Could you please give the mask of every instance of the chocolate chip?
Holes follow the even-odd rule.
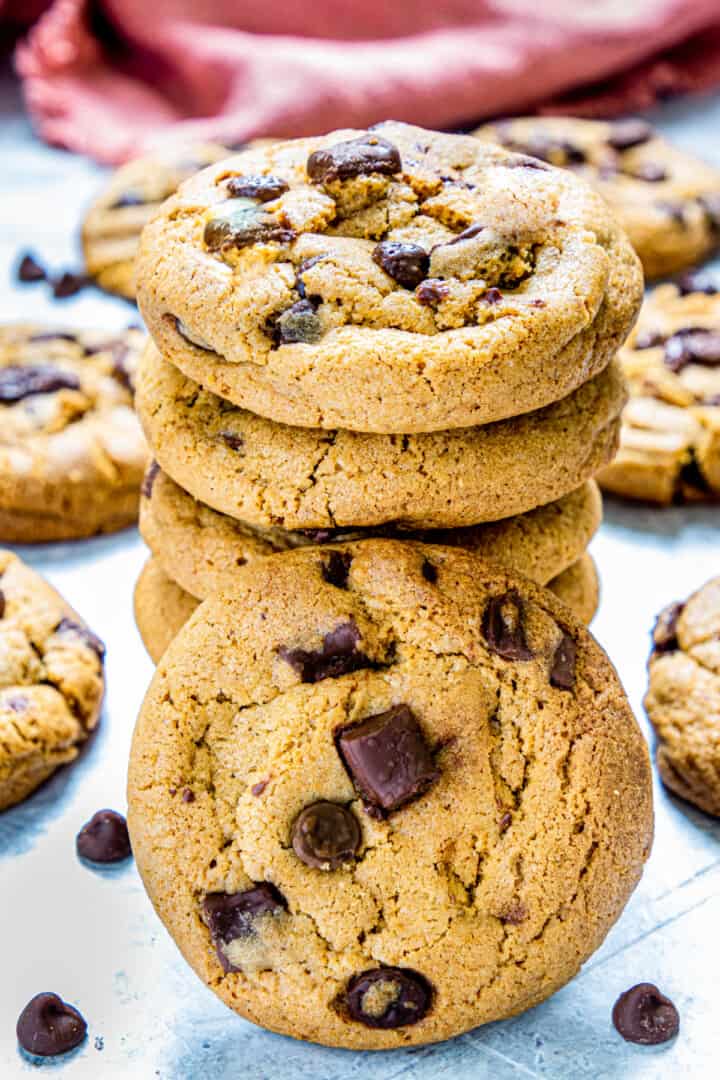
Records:
[[[438,571],[436,566],[425,558],[421,567],[421,573],[425,580],[432,584],[436,584],[438,577]]]
[[[263,203],[277,199],[289,190],[289,185],[283,179],[269,175],[253,175],[249,176],[236,176],[229,179],[227,183],[227,189],[233,197],[241,197],[255,199]]]
[[[220,962],[226,972],[239,970],[230,962],[223,947],[240,938],[248,938],[254,931],[254,923],[263,916],[274,915],[286,909],[286,901],[280,892],[270,883],[263,882],[250,889],[235,894],[215,893],[207,894],[202,903],[204,919],[210,932]]]
[[[703,327],[682,329],[673,334],[665,343],[664,362],[670,370],[677,373],[689,364],[693,363],[705,366],[714,367],[720,365],[720,332]]]
[[[518,168],[520,167],[533,169],[541,171],[547,171],[547,164],[533,157],[522,154],[513,154],[510,158],[498,163],[502,166],[510,168]]]
[[[501,816],[498,823],[498,827],[501,833],[505,832],[509,828],[512,823],[512,815],[509,811],[505,811]]]
[[[109,209],[117,209],[145,205],[147,201],[141,193],[131,191],[127,191],[120,196],[116,201],[109,206]]]
[[[655,208],[662,211],[666,214],[678,225],[684,228],[687,224],[686,219],[686,210],[687,204],[683,202],[678,202],[670,200],[658,200],[653,204]]]
[[[130,348],[125,342],[117,342],[111,346],[112,368],[112,376],[133,395],[135,390],[133,374],[127,363],[130,353]]]
[[[358,176],[375,174],[392,175],[399,173],[402,167],[400,153],[392,143],[376,135],[368,133],[356,139],[336,144],[328,148],[315,151],[308,158],[306,168],[311,181],[315,183],[325,183],[337,180],[347,180]]]
[[[394,280],[407,289],[413,289],[417,286],[426,278],[430,261],[429,256],[425,249],[416,244],[391,241],[384,241],[377,245],[372,254],[373,260]]]
[[[652,126],[644,120],[636,118],[626,118],[613,123],[607,142],[614,150],[623,151],[645,143],[653,137],[654,133]]]
[[[720,193],[711,193],[698,197],[697,201],[704,213],[711,228],[720,231]]]
[[[45,270],[32,253],[28,252],[21,257],[16,274],[18,281],[25,283],[34,283],[40,281],[45,280],[47,275]]]
[[[87,1025],[82,1015],[72,1006],[66,1003],[57,994],[45,992],[38,994],[30,1000],[21,1013],[17,1022],[16,1031],[18,1043],[27,1053],[45,1057],[61,1055],[72,1050],[81,1044],[86,1037]]]
[[[503,299],[503,295],[500,289],[492,287],[485,291],[482,297],[483,301],[492,305],[501,302]]]
[[[340,730],[336,740],[339,753],[352,779],[362,796],[368,812],[375,816],[384,816],[423,794],[439,775],[417,719],[407,705],[397,705],[387,711]]]
[[[61,635],[70,633],[79,637],[102,661],[105,655],[106,651],[105,646],[101,639],[94,634],[88,627],[70,618],[65,617],[61,620],[55,629],[55,633]]]
[[[31,343],[47,342],[64,341],[72,343],[78,343],[77,335],[67,332],[52,332],[44,332],[32,335],[27,340]]]
[[[328,678],[336,678],[354,671],[373,666],[368,657],[356,648],[361,637],[355,621],[351,620],[340,624],[324,636],[322,648],[317,651],[307,651],[299,648],[291,649],[283,646],[278,649],[278,655],[298,673],[303,683],[316,683]]]
[[[205,227],[204,240],[208,248],[213,251],[235,248],[241,248],[258,243],[278,242],[283,243],[291,243],[295,238],[295,231],[286,227],[272,214],[255,205],[244,205],[233,208],[231,199]],[[245,204],[248,200],[237,200]]]
[[[266,330],[276,345],[284,344],[301,343],[311,344],[317,342],[323,336],[323,325],[313,302],[307,299],[301,299],[281,313],[270,317],[266,324]]]
[[[715,280],[704,270],[690,270],[681,275],[674,280],[680,294],[684,296],[696,293],[701,293],[707,295],[716,295],[719,290]]]
[[[347,552],[332,551],[321,567],[322,578],[329,584],[340,589],[347,589],[349,571],[352,563],[352,556]]]
[[[0,589],[0,618],[3,618],[5,613],[6,603],[4,592]]]
[[[673,1039],[679,1032],[679,1015],[676,1007],[654,984],[640,983],[621,994],[615,1003],[612,1012],[612,1021],[617,1031],[626,1041],[642,1045],[657,1045]]]
[[[53,296],[57,299],[63,299],[71,297],[75,295],[85,288],[91,283],[91,280],[86,274],[69,271],[64,271],[52,278]]]
[[[320,297],[308,297],[303,279],[303,274],[314,265],[324,260],[326,256],[322,255],[317,255],[304,260],[300,264],[297,268],[296,274],[295,287],[301,299],[309,299],[316,307],[320,301]]]
[[[328,870],[336,869],[354,857],[361,843],[361,829],[353,813],[340,804],[327,801],[318,801],[306,807],[295,820],[292,830],[292,846],[297,857],[308,866]]]
[[[83,859],[97,863],[114,863],[128,858],[131,854],[129,835],[125,818],[114,810],[104,809],[95,813],[78,834],[76,840],[77,854]]]
[[[408,968],[381,967],[363,972],[350,980],[346,993],[347,1008],[351,1018],[373,1028],[389,1029],[411,1025],[423,1019],[431,1007],[433,994],[432,987],[425,977]]]
[[[521,902],[513,902],[500,914],[499,918],[503,923],[511,925],[520,925],[527,917],[528,913],[526,908]]]
[[[227,430],[222,430],[218,432],[217,437],[231,449],[236,452],[244,451],[244,437],[237,433]]]
[[[681,602],[673,602],[666,606],[657,617],[652,633],[653,649],[654,653],[663,653],[675,651],[679,648],[677,636],[677,624],[686,604]]]
[[[449,246],[471,239],[480,234],[485,228],[485,226],[479,223],[474,223],[455,236],[444,245],[436,245],[436,247]]]
[[[256,797],[262,795],[269,783],[269,778],[260,781],[251,787],[251,794]]]
[[[694,448],[690,452],[689,460],[681,467],[678,482],[676,496],[676,501],[682,503],[688,488],[695,492],[710,496],[713,492],[707,478],[700,467]]]
[[[642,162],[629,174],[637,179],[652,183],[661,182],[668,179],[668,174],[666,169],[657,163],[651,162]]]
[[[559,139],[540,133],[532,134],[523,140],[516,140],[510,132],[504,133],[500,132],[499,137],[501,144],[516,151],[555,165],[579,164],[586,160],[585,152],[579,147],[566,140]]]
[[[160,467],[157,461],[153,460],[150,464],[143,478],[141,486],[141,494],[147,498],[151,498],[155,479],[160,471]]]
[[[170,313],[166,313],[162,319],[177,332],[180,337],[190,344],[197,348],[210,352],[214,352],[212,346],[195,334],[177,317]]]
[[[450,288],[444,280],[437,278],[429,278],[422,282],[416,289],[416,295],[419,302],[427,306],[435,306],[443,301],[450,295]]]
[[[634,342],[633,347],[638,350],[656,347],[664,343],[665,337],[661,332],[654,331],[639,332]]]
[[[523,620],[524,606],[520,596],[514,589],[503,595],[491,598],[486,605],[483,617],[483,633],[491,650],[505,659],[526,661],[531,659],[533,655],[526,642]]]
[[[577,648],[575,641],[571,635],[565,632],[554,654],[550,672],[550,682],[552,686],[562,690],[569,691],[573,689],[575,681]]]
[[[51,365],[16,365],[0,368],[0,404],[12,404],[34,395],[56,392],[63,389],[80,390],[80,382],[73,373],[64,371]]]

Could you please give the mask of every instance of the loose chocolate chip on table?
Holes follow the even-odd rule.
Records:
[[[699,197],[697,201],[701,207],[711,227],[716,230],[720,230],[720,192],[703,195]]]
[[[132,855],[127,825],[124,817],[113,810],[103,809],[95,813],[79,832],[76,839],[77,854],[82,858],[91,862],[106,864],[121,861]]]
[[[311,344],[317,342],[323,336],[323,324],[312,301],[308,299],[301,299],[284,311],[268,319],[267,330],[276,345],[284,344],[301,343]]]
[[[418,721],[407,705],[397,705],[387,711],[340,730],[336,737],[338,751],[352,779],[362,796],[368,813],[378,817],[391,812],[423,794],[439,776]]]
[[[55,629],[55,633],[60,635],[69,634],[75,635],[81,639],[85,645],[94,651],[101,661],[104,657],[106,652],[105,646],[101,639],[97,636],[86,626],[70,618],[65,617],[59,623]]]
[[[629,175],[641,180],[652,183],[661,182],[668,179],[668,174],[666,169],[662,166],[653,162],[643,162],[638,165]]]
[[[527,644],[523,623],[524,605],[519,595],[514,589],[502,595],[490,598],[486,606],[483,617],[483,633],[490,649],[505,659],[527,661],[534,656]]]
[[[368,657],[356,648],[361,636],[355,621],[351,620],[341,623],[324,636],[322,648],[316,651],[305,650],[298,648],[292,649],[282,646],[278,649],[278,655],[298,673],[303,683],[316,683],[328,678],[335,678],[357,670],[374,666]]]
[[[349,572],[352,561],[352,556],[346,552],[333,551],[326,560],[322,563],[321,570],[323,579],[329,584],[344,590],[347,586]]]
[[[413,289],[417,286],[426,278],[430,261],[429,256],[425,249],[416,244],[391,241],[384,241],[377,245],[372,254],[373,260],[392,278],[405,288]]]
[[[416,296],[420,303],[429,306],[434,306],[440,303],[448,297],[450,293],[450,289],[447,283],[441,279],[435,278],[429,278],[422,282],[416,289]]]
[[[297,817],[292,828],[292,844],[294,852],[301,861],[311,867],[329,870],[336,869],[354,857],[362,841],[360,826],[352,812],[340,804],[327,801],[318,801],[306,807]]]
[[[248,199],[231,200],[205,225],[204,240],[208,248],[213,251],[231,248],[241,248],[257,243],[277,242],[282,243],[291,243],[295,238],[295,232],[285,226],[273,215],[255,204],[247,205]],[[233,207],[233,201],[240,204]]]
[[[720,332],[701,327],[679,330],[666,341],[664,360],[667,367],[674,372],[679,372],[690,363],[713,367],[720,365]]]
[[[347,1008],[351,1018],[369,1027],[387,1029],[407,1026],[423,1019],[427,1014],[432,1003],[433,992],[431,985],[425,977],[408,968],[381,967],[366,971],[352,978],[348,985],[346,994]]]
[[[238,452],[242,451],[244,448],[244,437],[241,435],[228,430],[221,430],[218,434],[218,438],[233,451]]]
[[[569,691],[573,689],[575,681],[577,648],[573,637],[565,631],[561,640],[555,651],[550,672],[550,682],[552,686],[562,690]]]
[[[681,602],[673,602],[666,606],[659,614],[652,632],[653,650],[657,653],[671,652],[678,649],[677,630],[677,623],[685,605]]]
[[[23,283],[32,283],[45,280],[47,275],[44,268],[30,251],[21,257],[17,270],[17,280]]]
[[[0,404],[12,404],[34,395],[56,392],[63,389],[80,390],[80,382],[73,373],[64,371],[51,365],[14,365],[0,369]]]
[[[375,174],[392,175],[399,173],[402,167],[400,153],[392,143],[376,135],[369,133],[356,139],[343,142],[327,148],[315,151],[309,156],[306,167],[308,175],[314,183],[324,183],[336,180],[347,180],[358,176]]]
[[[609,145],[614,149],[621,151],[640,145],[650,140],[654,134],[652,126],[644,120],[636,118],[627,118],[613,123],[608,140]]]
[[[18,1043],[28,1053],[42,1057],[55,1056],[69,1052],[82,1043],[86,1036],[87,1025],[82,1015],[73,1007],[62,1000],[57,994],[46,992],[38,994],[30,1000],[21,1013],[17,1022],[16,1031]]]
[[[141,488],[141,494],[148,499],[152,496],[152,492],[155,480],[160,471],[160,467],[157,461],[153,460],[148,467],[142,481]]]
[[[277,914],[287,908],[283,895],[269,882],[263,882],[250,889],[235,894],[215,893],[207,894],[202,905],[204,918],[217,952],[218,959],[226,972],[237,970],[230,961],[223,947],[240,938],[248,938],[253,932],[253,925],[260,917]]]
[[[52,278],[53,296],[57,299],[63,299],[71,297],[75,295],[91,283],[91,279],[86,274],[67,271],[65,271]]]
[[[680,1021],[677,1007],[651,983],[640,983],[621,994],[612,1009],[612,1021],[617,1031],[626,1041],[642,1045],[656,1045],[669,1041],[678,1034]]]
[[[288,191],[289,187],[285,180],[269,175],[252,175],[250,176],[236,176],[229,179],[227,183],[227,189],[233,197],[241,197],[255,199],[261,202],[268,202],[278,198]]]
[[[690,270],[679,276],[675,282],[681,295],[685,296],[694,293],[701,293],[707,295],[716,295],[719,290],[719,286],[705,270]]]

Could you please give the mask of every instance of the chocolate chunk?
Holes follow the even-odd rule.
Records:
[[[316,683],[328,678],[335,678],[357,670],[374,666],[368,657],[357,648],[360,637],[360,633],[354,621],[350,620],[341,624],[324,636],[322,648],[317,651],[307,651],[299,648],[291,649],[283,646],[278,649],[278,655],[298,673],[303,683]]]
[[[286,909],[287,905],[283,896],[273,885],[267,882],[263,882],[250,889],[235,894],[215,893],[207,894],[202,904],[203,916],[216,949],[218,959],[226,972],[239,970],[232,965],[223,948],[239,938],[248,938],[254,931],[254,923],[263,916],[274,915]]]
[[[372,254],[373,260],[394,280],[407,289],[413,289],[417,286],[426,278],[430,261],[429,256],[425,249],[416,244],[391,241],[384,241],[377,245]]]
[[[127,191],[120,196],[117,200],[108,207],[108,209],[118,209],[145,205],[147,201],[141,193],[132,191]]]
[[[180,337],[190,344],[205,351],[214,352],[212,346],[195,334],[177,317],[170,313],[163,314],[163,321],[174,329]]]
[[[671,371],[678,372],[691,363],[712,367],[720,366],[720,332],[700,327],[682,329],[673,334],[665,343],[664,362]]]
[[[83,859],[97,863],[114,863],[127,858],[132,854],[126,820],[121,814],[109,809],[103,809],[95,813],[78,834],[76,840],[77,854]]]
[[[612,1021],[617,1031],[626,1041],[642,1045],[657,1045],[673,1039],[679,1032],[679,1015],[676,1006],[651,983],[640,983],[621,994],[615,1003],[612,1012]]]
[[[17,1022],[16,1031],[18,1043],[29,1054],[46,1057],[61,1055],[74,1049],[82,1043],[87,1034],[87,1024],[80,1012],[53,993],[46,992],[38,994],[30,1000],[21,1013]]]
[[[718,193],[711,193],[698,197],[697,201],[704,213],[711,228],[720,232],[720,192]]]
[[[471,239],[480,234],[485,228],[485,226],[479,223],[474,223],[455,236],[444,245],[436,245],[436,247],[449,246]]]
[[[246,205],[248,200],[236,200],[243,205],[233,207],[233,200],[229,200],[224,209],[220,208],[216,216],[205,225],[204,240],[208,248],[213,251],[249,246],[258,243],[291,243],[295,238],[295,232],[285,226],[272,214],[255,205]]]
[[[407,705],[397,705],[387,711],[340,730],[337,736],[338,750],[349,773],[365,802],[367,811],[375,816],[384,816],[423,794],[439,775],[417,719]]]
[[[527,644],[523,622],[524,605],[519,595],[514,589],[503,595],[491,598],[486,605],[483,617],[483,633],[490,649],[505,659],[526,661],[532,659],[533,655]]]
[[[575,641],[569,633],[563,631],[563,636],[554,654],[550,672],[550,682],[552,686],[562,690],[569,691],[573,689],[575,681],[577,648]]]
[[[316,311],[316,307],[311,300],[301,299],[280,314],[272,316],[267,322],[266,329],[276,345],[296,343],[304,343],[311,344],[317,342],[323,336],[323,329],[322,322]]]
[[[0,618],[3,618],[5,613],[6,601],[4,593],[0,588]]]
[[[241,452],[244,448],[244,437],[237,433],[227,430],[222,430],[218,432],[217,437],[219,439],[232,450],[236,452]]]
[[[681,295],[685,296],[695,293],[701,293],[707,295],[715,295],[719,292],[719,287],[707,271],[695,269],[686,272],[674,280]]]
[[[196,797],[194,793],[191,789],[186,787],[182,793],[182,801],[187,804],[190,804],[194,802]]]
[[[64,299],[74,296],[91,283],[91,279],[86,274],[69,271],[64,271],[52,278],[53,296],[57,299]]]
[[[541,171],[547,171],[547,164],[536,158],[522,154],[513,154],[510,158],[499,163],[501,166],[509,168],[520,168],[520,167],[533,169]]]
[[[485,291],[482,297],[483,301],[492,305],[499,303],[503,300],[503,295],[500,289],[492,287]]]
[[[21,258],[17,270],[17,280],[23,283],[33,283],[47,279],[46,271],[31,252],[27,252]]]
[[[676,651],[679,647],[677,636],[677,624],[686,604],[681,602],[673,602],[666,606],[657,617],[652,633],[653,651],[657,653],[662,653]]]
[[[347,552],[333,551],[322,565],[321,570],[323,579],[329,584],[341,589],[347,589],[349,571],[352,563],[352,558],[351,554]]]
[[[141,487],[141,494],[148,499],[152,496],[152,492],[155,480],[160,471],[160,467],[157,461],[153,460],[148,467],[143,479]]]
[[[515,900],[500,914],[499,918],[504,924],[513,925],[520,925],[527,917],[528,913],[525,905]]]
[[[308,158],[306,167],[309,178],[315,183],[325,183],[337,180],[347,180],[358,176],[375,174],[392,175],[399,173],[402,167],[400,153],[392,143],[376,135],[368,133],[356,139],[340,143],[325,149],[314,151]]]
[[[254,797],[258,797],[263,794],[270,781],[268,778],[257,783],[251,787],[251,793]]]
[[[661,182],[668,179],[668,175],[667,171],[662,165],[652,162],[642,162],[629,174],[635,178],[651,183]]]
[[[500,832],[503,833],[509,828],[512,823],[512,815],[509,811],[505,811],[501,816],[498,822],[498,827]]]
[[[27,340],[31,343],[63,341],[73,343],[78,343],[77,335],[67,332],[57,332],[51,331],[49,332],[44,332],[32,335]]]
[[[695,492],[710,496],[713,492],[707,478],[701,468],[693,447],[690,451],[690,458],[682,467],[679,475],[676,496],[676,500],[682,504],[684,497],[688,488]]]
[[[112,376],[133,395],[135,390],[133,374],[127,363],[130,353],[130,348],[125,342],[117,342],[111,346],[112,368]]]
[[[653,137],[654,133],[652,126],[644,120],[636,118],[626,118],[613,123],[607,142],[612,148],[620,152],[645,143]]]
[[[311,297],[307,295],[303,278],[303,274],[314,265],[324,260],[326,256],[322,255],[317,255],[304,260],[300,264],[297,268],[295,286],[296,290],[301,298],[310,300],[316,308],[321,301],[321,297]]]
[[[438,577],[438,571],[436,566],[425,558],[421,567],[421,572],[426,581],[432,584],[436,584]]]
[[[50,365],[13,365],[0,369],[0,404],[10,404],[18,402],[30,396],[55,392],[63,389],[80,390],[80,382],[74,374]]]
[[[559,139],[541,133],[531,134],[524,140],[517,140],[509,133],[500,132],[499,140],[503,145],[516,151],[555,165],[580,164],[586,160],[585,152],[579,147],[566,140]]]
[[[55,633],[61,635],[69,633],[78,636],[102,661],[106,652],[104,643],[87,626],[67,617],[61,620],[55,629]]]
[[[306,807],[295,820],[292,830],[292,846],[297,857],[308,866],[328,870],[336,869],[353,857],[359,848],[361,840],[361,830],[356,818],[350,810],[339,804],[327,801],[319,801]]]
[[[444,280],[437,278],[428,278],[419,285],[416,290],[416,296],[420,303],[429,306],[436,306],[444,300],[450,295],[450,287]]]
[[[656,347],[664,343],[665,337],[661,332],[654,331],[639,332],[634,342],[633,347],[638,350]]]
[[[423,1019],[431,1008],[433,993],[431,985],[425,977],[408,968],[381,967],[368,970],[352,978],[348,985],[346,994],[347,1008],[351,1018],[373,1028],[389,1029],[411,1025]]]
[[[289,185],[283,179],[269,175],[253,175],[249,176],[236,176],[229,179],[227,183],[227,189],[233,197],[237,197],[255,199],[263,203],[277,199],[289,190]]]
[[[658,200],[653,204],[655,208],[662,211],[676,224],[684,228],[687,224],[686,219],[686,203],[669,200]]]

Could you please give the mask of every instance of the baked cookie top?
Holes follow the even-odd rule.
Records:
[[[637,260],[602,200],[570,173],[466,136],[442,134],[389,122],[368,131],[339,131],[323,137],[281,143],[233,156],[186,181],[145,231],[138,267],[138,299],[151,332],[164,355],[207,388],[259,414],[293,425],[379,432],[418,432],[482,424],[535,409],[563,397],[606,365],[632,325],[641,299],[641,273]]]
[[[548,592],[457,549],[374,540],[322,549],[300,549],[240,569],[233,592],[204,601],[165,653],[143,705],[134,738],[129,777],[129,821],[135,857],[152,901],[191,965],[230,1006],[256,1023],[303,1039],[356,1048],[394,1047],[436,1041],[532,1006],[568,980],[601,941],[639,879],[651,843],[652,815],[648,752],[614,670],[586,629]]]
[[[649,685],[645,701],[646,710],[657,735],[656,759],[663,782],[676,794],[715,816],[720,816],[720,578],[713,578],[686,601],[671,604],[659,615],[653,634],[653,650],[649,664]]]
[[[75,758],[78,746],[97,724],[104,690],[103,645],[84,622],[48,583],[9,551],[0,549],[0,810],[22,799],[60,765]]]
[[[641,259],[647,277],[657,277],[680,270],[701,260],[720,244],[720,171],[665,141],[645,120],[630,118],[612,122],[564,117],[530,117],[498,121],[479,128],[474,135],[497,142],[516,153],[525,153],[574,172],[592,185],[613,209]]]

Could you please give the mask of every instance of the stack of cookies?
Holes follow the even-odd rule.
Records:
[[[140,526],[153,554],[135,593],[138,622],[150,651],[156,658],[199,600],[226,586],[239,565],[290,548],[382,535],[467,547],[555,588],[587,621],[595,609],[598,581],[585,549],[600,520],[600,501],[592,478],[615,453],[625,385],[613,358],[633,324],[641,298],[641,273],[636,256],[601,199],[573,175],[536,159],[476,140],[388,122],[372,130],[256,147],[210,166],[184,183],[145,230],[138,265],[138,299],[152,337],[141,364],[137,405],[156,460],[144,484]]]

